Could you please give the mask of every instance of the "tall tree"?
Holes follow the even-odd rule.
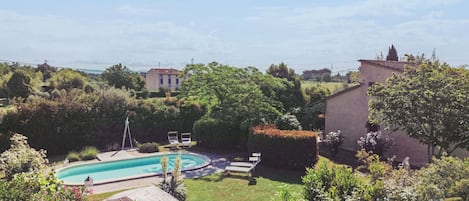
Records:
[[[101,76],[108,84],[117,88],[121,88],[124,87],[128,89],[133,89],[139,91],[144,89],[144,85],[145,83],[142,78],[139,74],[135,72],[131,72],[127,67],[121,64],[117,64],[108,68],[103,72]]]
[[[239,122],[249,119],[274,118],[279,114],[277,107],[275,107],[278,103],[263,94],[259,85],[261,79],[259,77],[260,73],[250,68],[237,68],[212,62],[207,65],[199,64],[189,65],[182,71],[183,75],[189,77],[182,84],[180,97],[184,97],[190,102],[194,101],[203,104],[207,109],[207,116],[224,120]],[[268,83],[266,80],[261,83]]]
[[[388,55],[386,57],[386,61],[398,61],[398,56],[397,51],[393,45],[389,48]]]
[[[281,101],[283,105],[286,110],[290,110],[296,107],[304,106],[304,100],[303,95],[301,91],[301,80],[299,76],[295,74],[294,70],[287,67],[283,62],[278,65],[272,64],[267,71],[267,73],[275,77],[285,79],[291,83],[285,90],[277,91],[276,100]]]
[[[31,78],[25,71],[21,70],[16,70],[13,74],[9,81],[7,83],[8,92],[8,96],[9,98],[18,97],[27,98],[32,91],[31,82]]]
[[[370,109],[370,118],[374,121],[371,123],[379,123],[393,129],[405,131],[410,136],[417,139],[423,143],[440,149],[436,156],[441,156],[443,152],[450,154],[457,148],[463,148],[469,150],[469,70],[462,68],[453,68],[445,63],[442,64],[437,61],[433,62],[427,60],[417,67],[407,67],[402,75],[394,75],[387,80],[385,84],[377,83],[370,87],[368,93],[372,98],[369,103]]]

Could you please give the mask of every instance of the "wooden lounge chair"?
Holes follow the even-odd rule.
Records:
[[[181,146],[184,147],[190,148],[191,146],[191,133],[181,133]]]
[[[177,148],[177,147],[179,143],[178,135],[178,131],[169,131],[168,134],[168,140],[171,147],[172,148]]]

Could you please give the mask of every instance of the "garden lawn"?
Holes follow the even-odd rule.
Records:
[[[187,188],[187,201],[193,201],[220,200],[230,201],[231,200],[254,200],[258,201],[265,200],[271,200],[281,188],[282,186],[286,185],[290,193],[302,194],[302,187],[301,178],[304,174],[304,171],[297,172],[270,168],[261,166],[256,169],[256,180],[255,184],[251,184],[248,180],[247,174],[237,174],[233,173],[229,175],[224,175],[221,173],[210,175],[194,179],[185,179],[184,182]]]

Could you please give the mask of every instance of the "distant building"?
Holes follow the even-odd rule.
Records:
[[[180,71],[176,69],[170,68],[153,68],[149,70],[148,70],[145,78],[147,90],[152,91],[158,91],[160,88],[169,89],[172,91],[176,91],[181,85],[183,78],[180,78],[179,75]]]
[[[329,69],[325,68],[324,69],[316,70],[305,70],[301,76],[302,80],[316,80],[321,81],[321,79],[326,77],[330,78],[331,76],[331,72]]]

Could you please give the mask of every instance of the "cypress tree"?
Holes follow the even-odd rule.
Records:
[[[397,51],[393,45],[389,48],[388,54],[386,58],[386,61],[398,61],[398,58]]]

